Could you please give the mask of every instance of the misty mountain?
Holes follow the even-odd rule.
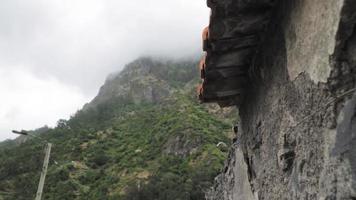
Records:
[[[207,106],[199,104],[196,99],[195,88],[197,73],[197,61],[173,61],[148,58],[140,58],[127,65],[120,73],[109,76],[96,97],[68,120],[59,120],[57,127],[41,132],[40,136],[54,144],[52,151],[48,173],[44,190],[44,199],[86,199],[121,199],[126,200],[135,199],[166,199],[197,200],[204,199],[204,193],[212,184],[214,177],[220,172],[227,155],[226,148],[216,145],[221,142],[228,144],[233,136],[231,132],[232,115],[233,111],[222,110],[212,105]],[[33,199],[35,195],[42,165],[44,144],[37,139],[31,139],[17,145],[10,144],[0,148],[0,200],[14,199],[18,200]]]

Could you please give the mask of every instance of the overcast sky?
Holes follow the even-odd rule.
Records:
[[[201,31],[208,22],[209,10],[206,6],[205,0],[0,0],[0,141],[15,136],[10,133],[12,129],[33,129],[45,125],[54,126],[59,118],[67,119],[87,102],[93,98],[109,73],[119,71],[125,64],[142,55],[166,56],[177,58],[195,55],[200,52],[201,43],[200,39]]]

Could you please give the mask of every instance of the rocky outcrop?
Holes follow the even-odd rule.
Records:
[[[169,138],[164,146],[163,153],[178,156],[185,157],[197,152],[198,148],[203,144],[203,139],[198,137],[192,138],[189,134],[190,130],[186,130],[188,134],[173,136]]]
[[[245,101],[241,104],[239,113],[241,121],[237,135],[237,140],[234,145],[222,174],[217,177],[215,186],[207,195],[207,199],[221,200],[294,199],[323,199],[327,200],[340,199],[356,199],[356,98],[355,90],[356,84],[356,2],[352,0],[293,0],[285,1],[281,0],[276,2],[268,29],[255,57],[252,67],[254,71]]]
[[[120,73],[110,75],[107,79],[105,83],[100,89],[99,94],[88,104],[83,108],[85,109],[92,108],[104,102],[115,99],[119,99],[123,101],[138,103],[160,103],[169,96],[176,90],[177,86],[181,86],[195,78],[194,75],[195,70],[190,67],[196,63],[193,61],[171,61],[160,59],[156,59],[148,57],[142,57],[126,65]]]
[[[248,166],[244,159],[243,151],[238,143],[234,143],[230,152],[229,159],[224,169],[222,174],[221,174],[215,178],[216,185],[212,190],[207,192],[206,197],[207,200],[224,199],[236,199],[236,198],[249,200],[250,199],[254,199],[254,195],[251,186],[249,182]]]
[[[246,87],[249,79],[248,72],[257,49],[262,40],[265,29],[270,20],[271,10],[273,7],[275,0],[262,0],[258,1],[250,0],[240,0],[234,1],[228,0],[224,1],[208,0],[207,4],[211,9],[211,14],[209,26],[203,31],[203,50],[207,52],[200,63],[202,83],[198,88],[199,94],[199,99],[203,102],[216,102],[221,106],[240,105],[244,97]]]

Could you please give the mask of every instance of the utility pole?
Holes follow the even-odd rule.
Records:
[[[45,151],[45,156],[43,165],[41,175],[35,200],[41,200],[43,192],[44,185],[47,172],[48,168],[48,167],[50,156],[52,145],[51,143],[47,143],[47,145]]]
[[[42,169],[40,179],[36,196],[35,200],[41,200],[43,192],[44,185],[49,163],[50,156],[52,145],[52,143],[50,143],[46,140],[39,136],[33,135],[28,132],[23,130],[22,131],[18,131],[14,130],[12,132],[16,134],[29,136],[40,139],[42,142],[46,142],[45,155]],[[57,164],[56,160],[55,163]]]

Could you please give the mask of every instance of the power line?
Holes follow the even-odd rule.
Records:
[[[288,133],[292,131],[292,129],[294,129],[302,124],[318,113],[325,110],[326,109],[331,105],[336,102],[343,98],[344,97],[353,93],[356,92],[356,88],[351,89],[333,98],[328,102],[322,106],[318,109],[317,109],[313,112],[305,117],[295,125],[289,128],[290,129],[286,132]]]

